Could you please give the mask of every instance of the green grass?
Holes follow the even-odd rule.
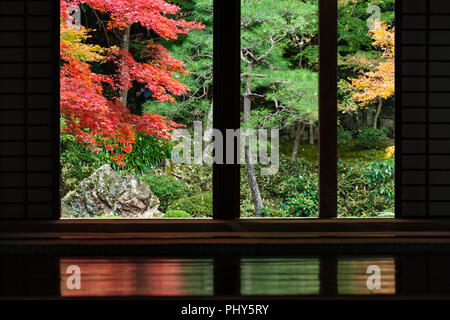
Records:
[[[311,162],[317,162],[318,158],[318,145],[302,144],[299,147],[299,149],[297,154],[297,158],[302,158],[307,160]],[[280,153],[290,158],[291,157],[293,145],[293,141],[290,141],[281,139],[280,142]]]
[[[353,141],[344,146],[338,146],[338,156],[340,160],[353,162],[356,161],[369,161],[383,160],[386,153],[386,148],[393,146],[395,144],[393,139],[381,141],[374,149],[364,149],[357,141]],[[301,144],[296,158],[303,158],[312,162],[317,162],[318,158],[318,145]],[[293,141],[281,140],[280,143],[280,153],[288,157],[291,156],[293,145]]]

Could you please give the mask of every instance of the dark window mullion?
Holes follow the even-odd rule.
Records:
[[[213,85],[214,89],[213,98],[213,128],[220,130],[224,137],[224,145],[227,146],[226,135],[226,129],[238,129],[240,125],[240,4],[240,0],[214,0],[214,40]],[[237,219],[240,215],[240,167],[235,160],[234,164],[213,164],[213,219]],[[226,162],[227,151],[225,147],[222,154]],[[235,159],[240,156],[235,146]]]

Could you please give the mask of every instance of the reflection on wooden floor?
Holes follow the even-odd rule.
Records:
[[[389,258],[344,258],[338,259],[337,273],[338,289],[338,295],[360,295],[383,294],[387,294],[392,295],[396,293],[395,287],[395,259],[387,257]],[[367,279],[375,273],[371,267],[379,268],[380,278],[379,289],[375,289],[371,290],[367,284]]]
[[[0,255],[0,298],[19,297],[71,298],[84,297],[123,297],[127,296],[152,297],[231,297],[254,297],[281,296],[305,298],[309,297],[370,296],[376,295],[384,297],[450,297],[450,254],[435,254],[365,255],[336,256],[332,255],[271,257],[223,256],[198,258],[150,257],[62,257],[47,255]],[[370,265],[379,267],[380,277],[380,288],[368,288],[368,278],[375,273],[369,269]],[[74,274],[67,269],[71,266],[78,266],[80,270],[80,289],[73,289],[70,285]]]
[[[250,259],[241,259],[241,295],[315,295],[319,294],[319,259],[315,258],[254,258]]]
[[[205,296],[213,294],[213,265],[211,259],[170,259],[120,258],[98,259],[61,259],[60,263],[61,277],[61,296],[183,296],[200,295]],[[69,277],[72,273],[69,266],[78,266],[80,271],[81,289],[68,290],[68,282],[73,281]]]
[[[59,261],[61,274],[60,289],[61,295],[66,297],[89,296],[209,296],[214,295],[214,259],[193,259],[99,258],[82,259],[64,258]],[[239,270],[240,284],[240,295],[247,296],[266,296],[317,295],[321,294],[321,286],[327,286],[326,282],[321,284],[320,273],[320,258],[241,258]],[[379,258],[337,258],[337,294],[346,295],[395,294],[395,259],[391,257]],[[381,274],[381,288],[370,290],[367,286],[367,280],[369,276],[366,269],[372,265],[380,266]],[[80,268],[81,284],[81,289],[70,289],[71,275],[70,266],[76,266]]]

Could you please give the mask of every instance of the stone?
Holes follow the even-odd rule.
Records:
[[[157,217],[161,214],[158,210],[159,204],[159,200],[151,191],[150,187],[141,181],[136,175],[132,174],[123,175],[116,172],[108,165],[104,165],[98,169],[89,177],[83,180],[75,189],[70,192],[61,200],[62,213],[62,217],[85,218],[103,216],[119,216],[125,218],[139,218],[144,219]]]

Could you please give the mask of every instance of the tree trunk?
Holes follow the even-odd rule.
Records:
[[[251,163],[250,158],[251,158],[249,145],[248,147],[247,143],[244,147],[245,160],[246,164],[248,178],[254,204],[255,210],[255,214],[258,218],[262,216],[262,211],[263,205],[261,196],[258,184],[256,177],[255,170],[253,163]],[[244,111],[243,122],[248,123],[250,119],[251,105],[251,97],[250,80],[248,80],[247,83],[244,95]]]
[[[315,144],[314,133],[314,126],[312,122],[311,122],[309,126],[309,141],[310,145],[314,145]]]
[[[130,35],[131,25],[124,30],[124,35],[122,40],[121,49],[128,51],[129,51],[130,39]],[[127,106],[127,102],[128,90],[124,89],[122,89],[121,91],[120,89],[121,104],[126,107]],[[124,75],[124,73],[121,74]]]
[[[303,54],[302,56],[303,48],[303,43],[304,37],[302,33],[301,37],[301,41],[299,53],[300,53],[299,61],[298,66],[300,68],[302,68],[303,60]]]
[[[377,129],[377,125],[379,117],[381,113],[382,107],[382,99],[379,99],[379,103],[377,109],[377,111],[374,117],[373,126],[374,129]]]
[[[297,129],[295,138],[294,143],[293,149],[291,157],[291,163],[294,163],[296,158],[297,158],[298,150],[305,127],[305,124],[301,123],[299,123]]]

